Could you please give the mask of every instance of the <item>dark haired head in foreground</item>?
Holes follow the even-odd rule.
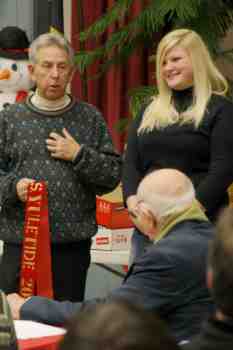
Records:
[[[192,339],[192,341],[184,346],[183,350],[222,350],[233,349],[233,275],[232,271],[233,261],[233,207],[228,207],[223,210],[217,221],[217,229],[214,238],[211,242],[209,249],[209,255],[207,277],[208,286],[215,302],[216,306],[216,310],[203,325],[200,334]]]
[[[174,350],[179,349],[174,340],[169,334],[167,329],[163,322],[152,313],[128,302],[119,301],[116,301],[104,304],[98,304],[86,309],[82,312],[80,312],[73,318],[68,327],[68,331],[60,347],[60,350],[123,350]]]
[[[233,318],[233,297],[232,293],[233,287],[233,275],[232,271],[233,261],[233,208],[229,207],[224,209],[219,217],[217,224],[217,231],[214,240],[211,242],[209,252],[208,285],[219,311],[227,317]]]

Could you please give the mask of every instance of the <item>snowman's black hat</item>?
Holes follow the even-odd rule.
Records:
[[[8,26],[0,30],[0,57],[17,60],[23,60],[28,59],[28,53],[29,41],[25,31],[24,31],[18,27],[14,26]]]

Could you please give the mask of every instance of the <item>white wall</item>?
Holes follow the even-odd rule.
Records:
[[[29,40],[31,40],[33,36],[33,0],[0,0],[0,29],[1,29],[6,26],[18,26],[27,32],[27,33]]]
[[[64,19],[64,32],[66,37],[70,42],[71,38],[71,22],[72,4],[72,0],[63,0]]]

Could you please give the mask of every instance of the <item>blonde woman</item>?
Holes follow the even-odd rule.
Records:
[[[178,169],[190,177],[194,184],[198,199],[210,219],[214,220],[221,207],[228,202],[227,189],[233,180],[233,105],[225,96],[228,89],[227,82],[214,63],[201,37],[194,31],[187,29],[177,29],[164,36],[159,44],[156,57],[156,71],[158,90],[158,95],[154,96],[151,102],[133,122],[129,134],[123,174],[123,187],[124,195],[128,208],[132,211],[135,205],[135,195],[137,187],[141,179],[152,170],[169,167]],[[145,242],[139,231],[135,231],[133,238],[132,245],[136,255],[142,251],[142,246]]]

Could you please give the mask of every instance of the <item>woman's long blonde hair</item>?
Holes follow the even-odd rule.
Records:
[[[213,94],[225,95],[228,89],[228,83],[216,66],[213,61],[206,46],[200,36],[194,31],[187,29],[179,29],[171,32],[164,36],[160,42],[157,50],[156,61],[156,75],[158,87],[158,95],[153,98],[151,103],[145,110],[141,124],[138,130],[139,133],[152,130],[156,128],[160,129],[177,122],[178,118],[181,123],[193,123],[197,127],[200,123],[204,115],[209,98]],[[178,114],[172,102],[172,91],[168,86],[165,80],[163,79],[161,70],[164,59],[168,51],[175,47],[181,47],[186,49],[191,61],[193,72],[193,103],[187,110],[182,113]]]

